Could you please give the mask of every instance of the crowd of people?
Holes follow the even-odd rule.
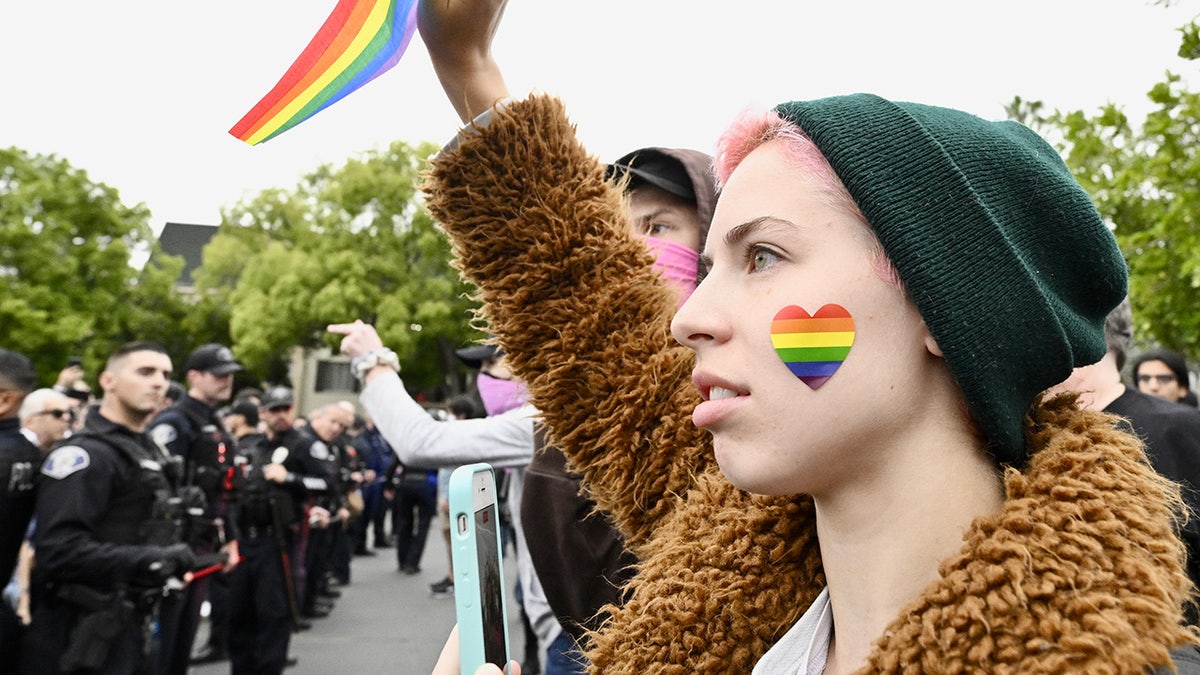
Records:
[[[300,419],[288,387],[232,393],[236,359],[225,345],[203,345],[188,356],[179,400],[164,408],[173,364],[157,344],[128,343],[107,360],[95,405],[74,364],[53,389],[35,390],[32,363],[14,351],[0,351],[0,434],[5,480],[0,573],[19,587],[0,636],[19,671],[183,672],[191,658],[229,658],[232,672],[282,672],[291,634],[328,612],[354,556],[394,546],[399,573],[416,574],[435,517],[449,543],[444,471],[463,464],[488,461],[501,477],[527,652],[508,666],[513,674],[686,672],[782,674],[872,672],[1200,672],[1199,644],[1200,514],[1200,417],[1184,356],[1161,349],[1134,355],[1126,263],[1111,232],[1051,145],[1020,124],[865,94],[790,102],[739,117],[717,143],[716,153],[647,146],[604,166],[579,144],[563,103],[545,93],[513,99],[490,50],[506,1],[420,2],[417,25],[463,130],[435,156],[424,184],[428,208],[453,241],[458,267],[475,286],[490,339],[458,352],[474,371],[482,412],[461,398],[447,402],[448,419],[436,419],[406,391],[395,352],[363,320],[329,325],[363,387],[359,401],[323,404]],[[433,672],[460,673],[454,631]],[[212,641],[193,645],[203,601],[212,605]],[[452,569],[430,592],[449,596],[456,578]]]
[[[114,351],[99,376],[100,396],[94,398],[78,363],[63,369],[53,387],[37,388],[34,364],[18,351],[0,349],[0,466],[6,477],[0,520],[5,603],[0,610],[0,671],[7,673],[95,672],[100,673],[186,673],[190,665],[228,661],[232,673],[278,673],[297,662],[287,654],[291,637],[330,613],[343,585],[350,583],[352,558],[394,547],[400,573],[418,571],[425,539],[437,507],[437,470],[404,466],[374,426],[349,400],[329,403],[297,416],[293,392],[289,387],[247,388],[233,394],[234,375],[244,369],[227,346],[212,343],[196,348],[185,360],[181,387],[169,356],[157,343],[131,342]],[[464,417],[475,416],[472,399],[464,396],[453,408]],[[205,642],[196,644],[205,605],[210,624]],[[452,594],[452,585],[433,585],[438,595]]]

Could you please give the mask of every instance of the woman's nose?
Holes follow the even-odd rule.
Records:
[[[707,343],[718,342],[728,338],[729,328],[724,319],[724,314],[715,301],[715,287],[710,281],[711,277],[701,282],[677,312],[671,324],[671,332],[677,342],[694,350]]]

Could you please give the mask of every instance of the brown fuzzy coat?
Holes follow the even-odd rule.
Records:
[[[500,109],[485,128],[464,133],[461,145],[436,157],[426,185],[429,209],[451,234],[461,271],[478,285],[488,327],[498,335],[552,433],[584,478],[599,507],[613,516],[643,564],[631,585],[631,598],[596,635],[590,654],[595,673],[745,673],[801,615],[824,585],[811,499],[756,497],[731,486],[714,463],[709,436],[692,425],[690,415],[699,398],[690,381],[692,354],[672,341],[668,327],[674,299],[653,278],[650,253],[627,232],[621,194],[604,183],[601,165],[579,145],[560,101],[539,95]],[[1150,470],[1137,440],[1116,430],[1106,415],[1078,411],[1063,399],[1037,408],[1028,428],[1032,460],[1025,471],[1004,474],[1007,498],[1001,511],[972,523],[960,555],[942,563],[939,577],[894,620],[876,644],[868,670],[895,673],[983,671],[1000,673],[1137,672],[1169,663],[1168,648],[1195,640],[1180,624],[1181,606],[1191,589],[1183,570],[1183,549],[1172,528],[1178,493]]]

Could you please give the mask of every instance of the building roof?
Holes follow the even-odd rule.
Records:
[[[184,266],[177,284],[190,287],[193,283],[192,272],[201,265],[203,248],[219,230],[218,226],[167,222],[159,237],[159,245],[163,253],[184,258]]]

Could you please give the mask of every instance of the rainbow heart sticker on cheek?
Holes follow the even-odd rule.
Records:
[[[780,310],[773,319],[771,327],[771,339],[776,352],[788,369],[813,390],[818,389],[836,372],[846,358],[855,338],[854,320],[846,309],[836,304],[825,304],[813,316],[799,306],[791,305]]]

